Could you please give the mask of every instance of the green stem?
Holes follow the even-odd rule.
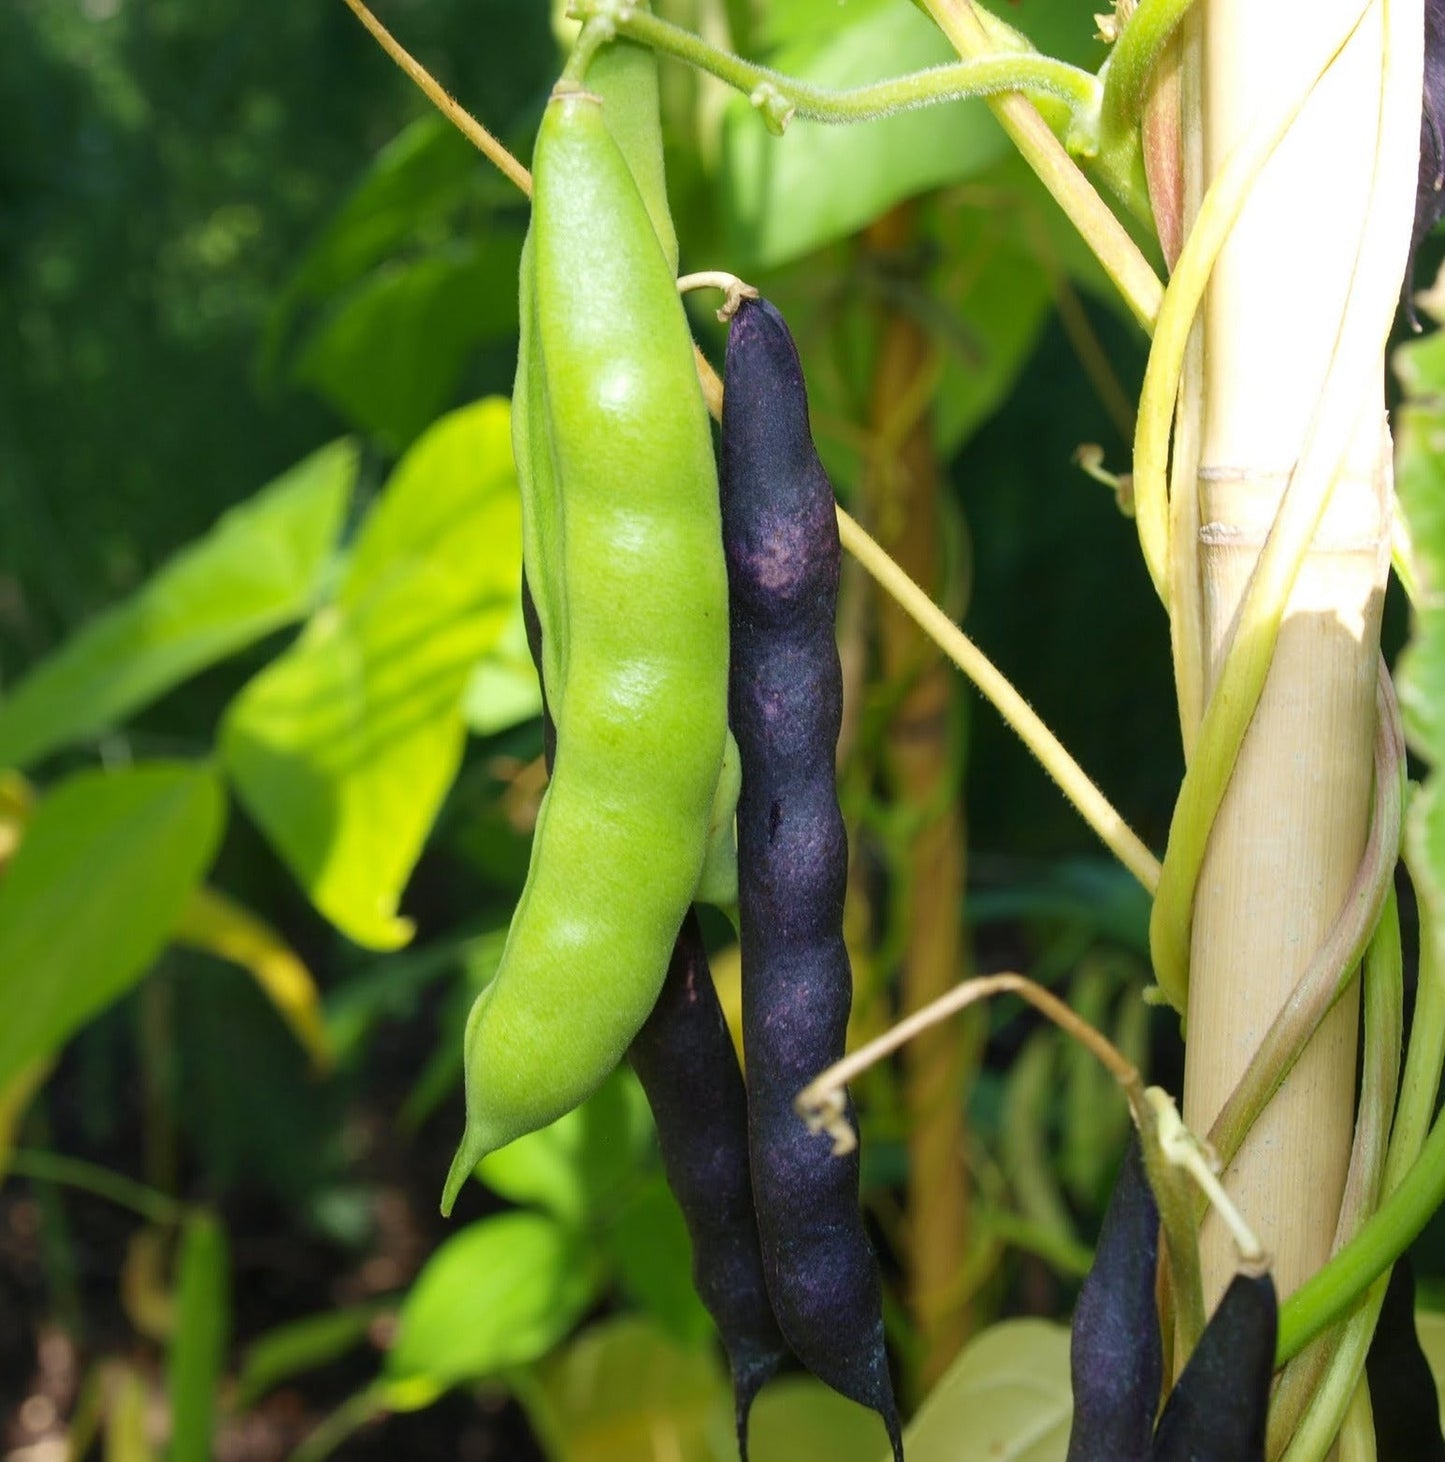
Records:
[[[1092,73],[1037,53],[1005,54],[948,64],[880,82],[842,90],[820,87],[747,61],[644,10],[616,0],[590,0],[579,9],[584,16],[610,19],[618,34],[689,63],[748,95],[771,129],[780,132],[794,116],[825,123],[860,122],[938,103],[1017,92],[1028,92],[1060,98],[1076,115],[1093,116],[1101,102],[1102,86]]]
[[[65,1186],[90,1193],[133,1211],[150,1222],[162,1226],[178,1225],[184,1216],[183,1206],[159,1191],[98,1165],[79,1159],[37,1149],[16,1149],[12,1153],[7,1167],[12,1174],[41,1182]]]
[[[600,12],[595,16],[587,18],[576,39],[555,89],[561,91],[575,91],[584,87],[587,70],[600,47],[615,38],[617,33],[615,25],[608,14]]]
[[[1443,915],[1425,872],[1427,824],[1433,793],[1427,792],[1413,798],[1405,850],[1420,904],[1420,977],[1408,1053],[1383,1181],[1385,1201],[1350,1243],[1345,1246],[1283,1306],[1277,1357],[1285,1361],[1349,1309],[1367,1286],[1403,1253],[1445,1199],[1445,1116],[1430,1127],[1445,1058],[1445,974],[1439,951]]]
[[[1393,890],[1366,959],[1364,983],[1365,1045],[1361,1060],[1362,1084],[1354,1146],[1336,1237],[1337,1245],[1350,1236],[1379,1199],[1386,1160],[1391,1117],[1397,1100],[1403,1017],[1403,973],[1398,912]],[[1378,1279],[1363,1303],[1340,1328],[1320,1338],[1315,1348],[1289,1363],[1270,1412],[1270,1455],[1280,1455],[1275,1440],[1290,1442],[1281,1462],[1320,1462],[1332,1447],[1355,1394],[1384,1295],[1385,1281]],[[1291,1372],[1303,1369],[1303,1383],[1290,1387]]]
[[[1276,1362],[1283,1364],[1354,1305],[1371,1282],[1402,1255],[1445,1199],[1445,1117],[1435,1122],[1415,1164],[1358,1234],[1296,1292],[1282,1308]]]
[[[1140,0],[1139,5],[1120,33],[1103,73],[1103,95],[1101,107],[1101,146],[1106,147],[1135,130],[1139,123],[1150,79],[1162,53],[1194,0]]]

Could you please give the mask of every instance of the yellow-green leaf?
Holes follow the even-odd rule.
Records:
[[[357,472],[354,446],[340,441],[313,454],[249,500],[227,513],[207,535],[178,553],[128,599],[96,618],[26,676],[0,708],[0,765],[27,765],[49,752],[112,727],[190,675],[306,614],[315,602]]]
[[[224,798],[213,772],[205,766],[155,762],[116,772],[84,771],[73,776],[40,802],[0,883],[0,1059],[0,1091],[21,1073],[49,1057],[86,1021],[138,979],[160,951],[213,856],[224,821]]]
[[[508,403],[494,397],[451,414],[429,430],[403,458],[363,526],[334,603],[315,615],[296,644],[251,681],[227,711],[222,738],[225,761],[238,795],[319,909],[356,943],[383,950],[409,940],[412,925],[396,913],[400,896],[460,761],[464,739],[462,696],[474,666],[498,641],[509,621],[520,584],[520,513],[510,447]]]
[[[964,1349],[927,1398],[904,1435],[909,1462],[953,1462],[962,1458],[988,1458],[992,1462],[1064,1462],[1072,1415],[1069,1361],[1069,1333],[1066,1327],[1039,1319],[1002,1322],[982,1332]]]
[[[385,1359],[385,1387],[388,1400],[399,1409],[427,1404],[451,1385],[486,1377],[540,1358],[568,1332],[596,1296],[598,1276],[584,1241],[572,1229],[541,1213],[519,1212],[477,1222],[459,1231],[436,1251],[415,1281],[401,1309],[395,1343]]]
[[[546,1432],[560,1462],[720,1462],[737,1454],[732,1437],[732,1402],[725,1374],[709,1347],[681,1347],[643,1317],[627,1316],[592,1326],[541,1370],[540,1389],[545,1400]],[[829,1450],[809,1448],[792,1454],[790,1462],[809,1457],[836,1457]]]

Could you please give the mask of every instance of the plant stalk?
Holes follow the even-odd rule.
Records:
[[[1185,1116],[1192,1130],[1207,1131],[1338,914],[1364,851],[1369,818],[1379,619],[1389,555],[1389,444],[1383,417],[1384,354],[1414,209],[1414,156],[1396,157],[1404,91],[1418,113],[1419,59],[1392,55],[1387,87],[1384,4],[1366,16],[1261,171],[1217,262],[1200,317],[1203,365],[1197,568],[1202,595],[1207,697],[1213,697],[1231,654],[1268,642],[1270,626],[1238,620],[1296,464],[1338,432],[1319,512],[1306,501],[1296,522],[1315,522],[1274,637],[1273,657],[1209,837],[1191,899]],[[1327,1259],[1334,1237],[1351,1149],[1359,991],[1350,989],[1324,1021],[1225,1172],[1227,1190],[1275,1256],[1275,1280],[1286,1297]],[[1200,130],[1206,188],[1259,117],[1309,84],[1300,67],[1348,25],[1359,0],[1318,0],[1310,6],[1261,6],[1246,0],[1204,0],[1199,111],[1185,123]],[[1236,1265],[1228,1235],[1209,1217],[1201,1238],[1206,1295],[1216,1301]],[[1358,379],[1343,420],[1319,421],[1317,407],[1332,371]],[[1418,0],[1392,0],[1392,36],[1406,25],[1397,7],[1412,3],[1417,35],[1423,32]],[[1195,757],[1208,758],[1209,715]]]

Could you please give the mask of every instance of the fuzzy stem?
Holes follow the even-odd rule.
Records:
[[[618,34],[676,58],[710,74],[747,96],[779,130],[795,117],[830,124],[862,122],[936,104],[1013,92],[1032,92],[1059,98],[1074,111],[1097,110],[1102,93],[1097,76],[1056,59],[1031,52],[999,54],[942,65],[879,82],[843,89],[821,87],[745,60],[645,10],[614,0],[590,0],[576,12],[586,17],[610,17]]]
[[[1094,252],[1136,320],[1150,332],[1162,297],[1162,283],[1141,250],[1068,154],[1028,98],[1014,93],[989,98],[989,107],[1022,156],[1062,208],[1088,247]],[[974,59],[992,54],[997,49],[971,0],[925,0],[926,8],[963,58]]]

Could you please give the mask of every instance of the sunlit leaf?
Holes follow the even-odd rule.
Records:
[[[962,1458],[987,1458],[994,1462],[1062,1462],[1066,1452],[1072,1412],[1070,1395],[1069,1334],[1065,1326],[1039,1320],[1006,1321],[984,1331],[967,1346],[929,1394],[904,1436],[910,1462],[953,1462]]]
[[[512,620],[492,651],[477,664],[465,693],[464,714],[469,728],[478,735],[493,735],[541,714],[540,683],[528,650],[519,598]]]
[[[210,1462],[213,1457],[217,1388],[224,1369],[230,1331],[230,1283],[228,1250],[224,1230],[215,1214],[203,1211],[189,1216],[182,1231],[176,1281],[176,1321],[168,1349],[167,1384],[171,1414],[170,1462]]]
[[[157,762],[111,773],[87,770],[69,778],[40,803],[0,883],[0,1010],[0,1090],[35,1062],[45,1060],[86,1021],[139,978],[159,952],[211,860],[222,829],[225,800],[210,767]]]
[[[474,666],[506,629],[520,585],[520,524],[506,401],[492,398],[451,414],[426,433],[402,460],[364,524],[335,601],[314,616],[298,642],[251,681],[227,712],[222,737],[226,765],[241,799],[320,910],[357,943],[385,950],[407,942],[412,925],[396,915],[400,895],[458,766],[463,746],[462,696]]]
[[[584,1241],[569,1227],[548,1216],[528,1211],[475,1222],[445,1242],[428,1261],[401,1307],[395,1344],[386,1356],[386,1392],[398,1408],[429,1404],[440,1392],[457,1383],[482,1378],[541,1357],[569,1331],[597,1294],[597,1273]]]
[[[235,964],[248,971],[320,1071],[329,1069],[333,1061],[318,990],[309,970],[281,936],[264,921],[213,889],[199,888],[192,894],[173,933],[174,940]]]
[[[606,1209],[623,1185],[634,1179],[643,1156],[651,1123],[641,1090],[631,1071],[621,1067],[587,1101],[548,1126],[527,1134],[490,1154],[477,1166],[477,1177],[492,1190],[513,1203],[536,1205],[575,1227]]]
[[[95,619],[23,679],[0,707],[0,765],[26,765],[49,752],[112,727],[194,673],[306,614],[314,603],[344,515],[356,473],[355,448],[342,441],[313,454],[247,502],[227,513],[210,533],[174,556],[128,599]]]
[[[556,1462],[722,1462],[738,1453],[732,1437],[732,1402],[725,1374],[708,1347],[680,1347],[643,1317],[629,1316],[592,1326],[541,1369],[541,1391],[545,1402],[548,1431],[559,1450]],[[832,1461],[838,1454],[809,1446],[791,1458],[827,1457]]]

